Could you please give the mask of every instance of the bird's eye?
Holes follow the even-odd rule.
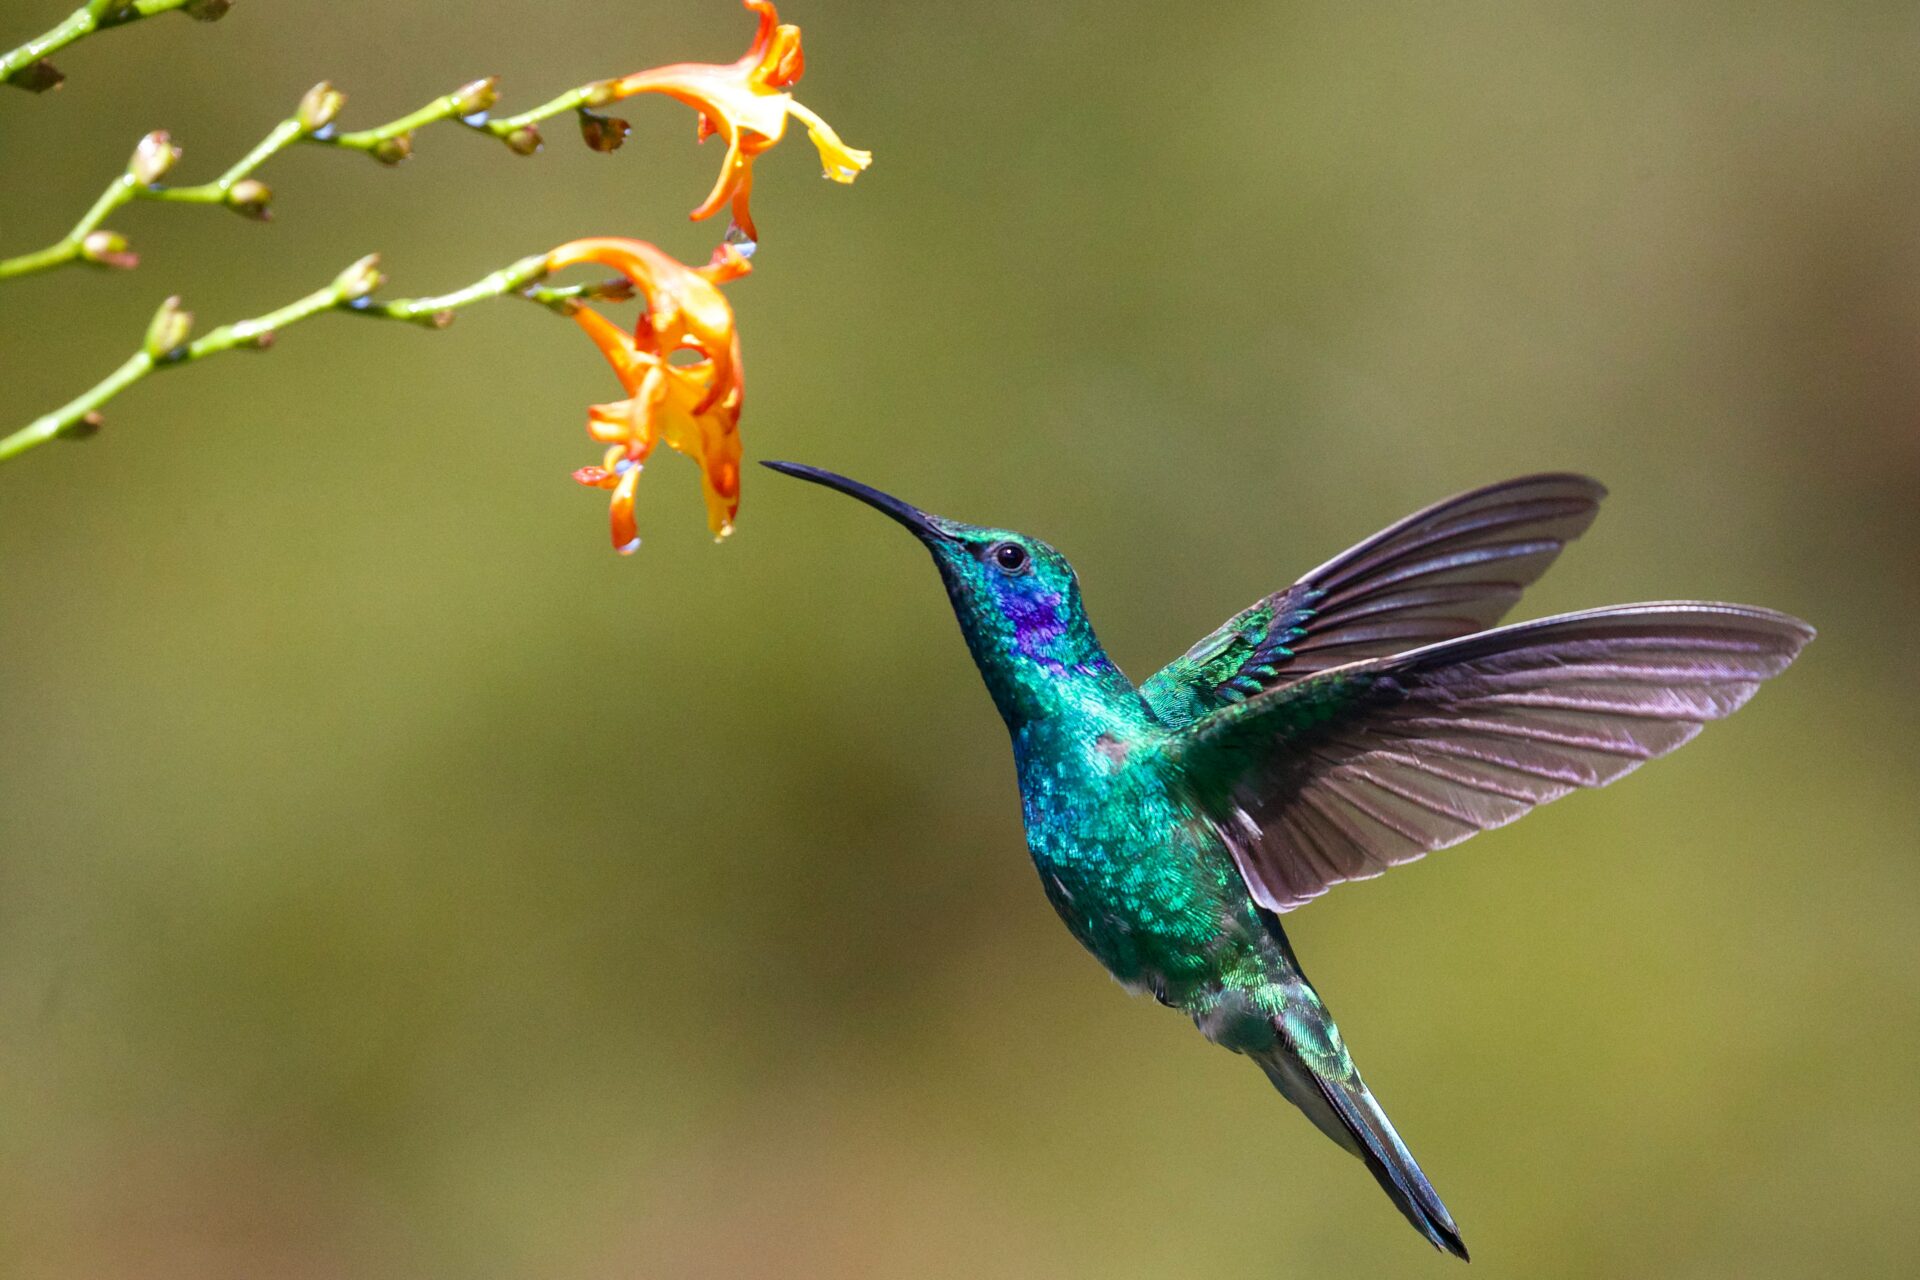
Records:
[[[1030,563],[1029,552],[1017,542],[1003,541],[989,548],[988,555],[995,565],[1008,574],[1017,574],[1026,570]]]

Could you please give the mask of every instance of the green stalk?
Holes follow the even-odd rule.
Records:
[[[65,77],[44,58],[97,32],[170,11],[185,9],[190,16],[209,21],[219,18],[230,8],[231,0],[90,0],[52,29],[14,49],[0,53],[0,84],[10,83],[37,93],[58,86]]]
[[[496,98],[497,81],[479,79],[382,125],[349,132],[336,132],[331,121],[344,97],[323,82],[308,93],[295,114],[280,122],[238,161],[212,181],[190,186],[168,186],[156,179],[144,181],[131,169],[114,179],[96,201],[59,241],[34,251],[0,260],[0,281],[84,262],[129,268],[137,261],[117,234],[100,230],[108,218],[133,200],[226,205],[247,216],[265,219],[272,192],[252,175],[286,147],[302,142],[360,151],[391,165],[408,157],[415,130],[450,119],[497,138],[519,154],[531,154],[542,144],[535,123],[570,110],[581,112],[605,99],[608,81],[596,81],[576,87],[528,111],[501,119],[489,119],[485,114]],[[617,136],[605,147],[618,146]]]
[[[147,346],[78,397],[0,439],[0,462],[5,462],[57,438],[84,436],[100,425],[100,407],[146,377],[235,350],[267,350],[283,329],[332,310],[444,329],[458,309],[493,298],[518,296],[565,314],[589,298],[617,299],[629,294],[625,280],[552,288],[541,284],[547,273],[544,254],[523,258],[455,291],[440,295],[375,302],[369,296],[381,281],[376,254],[356,262],[324,287],[270,312],[217,327],[196,339],[167,345],[163,316],[179,326],[171,331],[184,335],[187,321],[174,302],[165,305],[150,332]]]

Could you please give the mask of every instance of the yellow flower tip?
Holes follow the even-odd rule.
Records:
[[[819,152],[826,178],[839,183],[851,184],[857,176],[872,164],[872,152],[847,147],[830,129],[809,129],[809,136]]]
[[[820,156],[826,176],[836,182],[850,183],[872,163],[872,153],[848,146],[828,123],[816,113],[797,102],[790,102],[789,109],[792,115],[803,122]]]

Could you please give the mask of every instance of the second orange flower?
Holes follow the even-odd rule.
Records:
[[[608,446],[601,465],[581,468],[574,478],[586,485],[611,491],[611,535],[614,546],[625,555],[640,545],[632,502],[639,473],[659,441],[692,458],[700,465],[710,528],[718,539],[730,533],[739,502],[741,447],[738,430],[743,394],[740,348],[733,313],[718,285],[746,274],[750,265],[731,245],[721,245],[708,265],[692,269],[647,242],[602,236],[574,241],[556,248],[546,257],[549,271],[589,262],[615,269],[646,299],[633,334],[585,305],[572,315],[612,366],[629,399],[589,407],[588,434]]]

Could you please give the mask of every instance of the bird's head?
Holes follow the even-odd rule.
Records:
[[[972,654],[1010,727],[1054,713],[1078,685],[1126,685],[1095,637],[1082,606],[1076,576],[1064,556],[1044,542],[1017,532],[968,524],[927,513],[885,493],[836,474],[794,463],[766,462],[774,470],[835,489],[880,510],[912,533],[933,556]]]

